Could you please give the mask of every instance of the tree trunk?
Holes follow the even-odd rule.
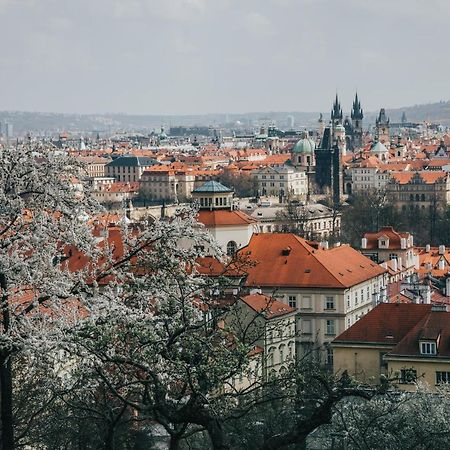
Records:
[[[115,429],[114,425],[109,427],[108,428],[105,438],[104,445],[104,450],[112,450],[114,449],[115,437]]]
[[[170,439],[169,450],[179,450],[180,440],[179,436],[172,435]]]
[[[1,440],[2,450],[10,450],[14,449],[14,435],[13,412],[12,374],[11,357],[0,357],[0,392],[1,412],[0,410],[2,433]]]
[[[212,418],[209,422],[206,427],[214,450],[229,450],[229,447],[225,441],[225,438],[223,430],[218,420]]]

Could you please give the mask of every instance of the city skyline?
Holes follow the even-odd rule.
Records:
[[[381,107],[396,108],[450,99],[446,81],[450,64],[443,56],[448,35],[445,20],[450,4],[442,0],[423,1],[407,0],[369,2],[352,0],[333,1],[247,0],[243,3],[235,0],[142,0],[122,1],[106,0],[73,2],[48,0],[0,0],[0,16],[4,25],[0,33],[4,45],[0,82],[4,88],[0,110],[64,112],[69,113],[112,113],[177,115],[219,113],[244,113],[254,111],[329,111],[331,98],[338,92],[343,107],[349,110],[355,91],[359,92],[365,111],[375,111]]]

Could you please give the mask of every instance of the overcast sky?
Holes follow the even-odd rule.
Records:
[[[398,107],[450,99],[450,60],[449,56],[450,0],[0,0],[0,110],[52,111],[57,112],[122,112],[144,114],[181,114],[219,112],[283,111],[329,111],[336,89],[342,100],[344,110],[348,110],[357,88],[365,110],[375,110],[381,107]]]

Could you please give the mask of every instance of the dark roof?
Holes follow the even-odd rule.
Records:
[[[450,358],[450,313],[446,311],[438,311],[430,309],[427,315],[420,320],[392,350],[388,355],[409,356],[421,356],[419,344],[421,340],[438,340],[437,353],[434,358]]]
[[[425,304],[399,303],[382,303],[378,305],[335,339],[333,343],[358,343],[365,344],[374,343],[395,345],[401,341],[408,332],[422,319],[431,311],[431,305]]]
[[[232,189],[231,189],[216,181],[207,181],[201,186],[197,188],[192,191],[194,193],[228,193],[233,192]]]
[[[112,167],[124,166],[126,167],[151,166],[157,164],[159,164],[157,160],[149,157],[143,157],[131,155],[123,155],[107,164],[107,166]]]

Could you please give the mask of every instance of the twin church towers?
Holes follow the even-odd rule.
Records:
[[[344,154],[346,150],[353,150],[362,146],[363,134],[363,122],[364,114],[357,92],[352,105],[350,119],[347,115],[344,119],[340,102],[337,93],[331,112],[331,126],[334,139],[342,141],[341,146]],[[319,132],[322,136],[325,128],[322,116],[319,119]]]

